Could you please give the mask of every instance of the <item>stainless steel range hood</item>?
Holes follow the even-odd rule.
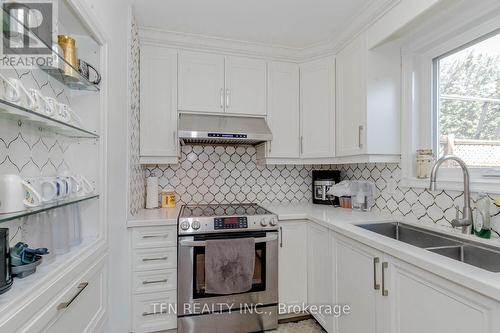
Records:
[[[208,115],[186,114],[179,114],[179,138],[183,144],[189,144],[193,143],[202,144],[232,144],[253,145],[272,140],[272,134],[264,118],[245,117],[222,115]]]

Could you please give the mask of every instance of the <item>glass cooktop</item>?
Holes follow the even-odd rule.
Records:
[[[187,205],[183,206],[180,217],[206,217],[229,216],[243,216],[264,215],[273,214],[257,204],[249,203],[241,203],[239,204],[218,204],[196,205]]]

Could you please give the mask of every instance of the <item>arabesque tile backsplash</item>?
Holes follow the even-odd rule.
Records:
[[[432,222],[451,228],[450,222],[456,215],[455,206],[463,207],[463,196],[462,192],[444,191],[431,192],[426,189],[404,187],[401,182],[401,169],[399,164],[374,163],[370,164],[318,165],[314,166],[302,165],[257,165],[255,148],[240,146],[182,146],[180,163],[176,165],[165,165],[147,166],[146,177],[158,176],[160,190],[173,188],[177,196],[178,204],[191,203],[219,203],[238,202],[283,203],[310,202],[312,182],[311,171],[318,168],[340,170],[342,179],[357,180],[369,180],[375,182],[378,192],[374,207],[375,211],[389,212],[413,221]],[[494,221],[500,227],[498,218]],[[499,197],[491,194],[492,199]]]

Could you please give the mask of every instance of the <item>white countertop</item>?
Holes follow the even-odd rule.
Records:
[[[127,222],[127,227],[155,226],[170,225],[177,225],[177,220],[180,208],[179,206],[175,208],[169,208],[147,209],[142,209],[135,215],[129,218]]]
[[[454,236],[498,247],[500,251],[498,240],[483,240],[472,235],[462,235],[460,231],[428,224],[405,221],[403,217],[392,216],[388,214],[379,214],[371,212],[360,212],[328,206],[305,204],[280,205],[264,204],[263,207],[278,215],[279,221],[302,220],[306,219],[323,226],[338,233],[362,243],[413,265],[440,276],[465,287],[469,287],[474,291],[493,298],[500,301],[500,273],[493,273],[431,252],[358,227],[354,224],[362,224],[398,221],[435,231],[441,232],[446,231]]]

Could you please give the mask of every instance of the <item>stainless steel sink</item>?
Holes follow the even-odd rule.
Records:
[[[425,229],[396,222],[392,223],[366,224],[356,225],[359,227],[411,245],[416,246],[447,257],[493,272],[500,272],[500,250],[483,244],[461,239],[450,235],[445,235]]]

